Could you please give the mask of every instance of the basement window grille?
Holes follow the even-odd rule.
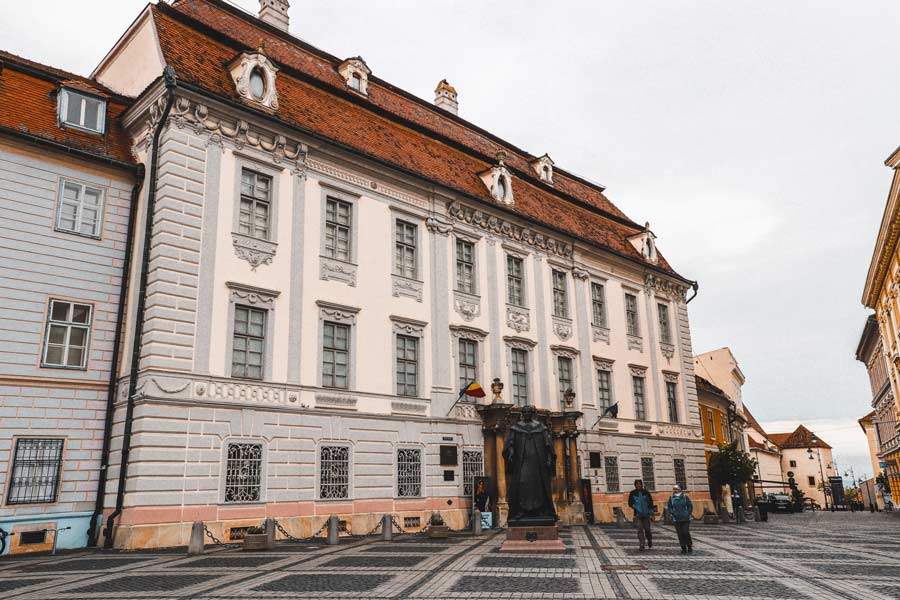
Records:
[[[473,494],[473,486],[474,478],[483,475],[483,452],[475,450],[463,450],[463,487],[464,495],[468,497]]]
[[[613,456],[606,456],[604,459],[604,465],[607,488],[607,492],[613,493],[620,491],[620,485],[618,464],[617,457]]]
[[[225,491],[225,503],[231,503],[260,502],[261,493],[262,445],[257,443],[229,443],[227,451],[227,457]]]
[[[350,451],[348,446],[322,446],[320,450],[320,480],[319,491],[321,499],[343,499],[349,497],[349,463]]]
[[[641,460],[641,467],[642,479],[645,489],[652,492],[656,490],[653,458],[643,457]]]
[[[10,505],[19,504],[51,503],[56,502],[62,459],[63,439],[17,439],[6,503]]]
[[[46,541],[47,530],[39,530],[37,531],[25,531],[19,533],[19,541],[20,545],[37,545],[44,544]]]
[[[676,484],[683,490],[687,490],[688,488],[685,465],[685,460],[677,457],[674,461],[674,471]]]
[[[421,517],[403,517],[403,523],[404,529],[421,529]]]
[[[417,497],[421,496],[422,487],[421,478],[421,457],[422,453],[421,449],[407,448],[401,448],[397,450],[397,495],[400,497]]]

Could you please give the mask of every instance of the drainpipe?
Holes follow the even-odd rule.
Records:
[[[692,296],[685,301],[685,304],[688,304],[697,296],[699,288],[699,285],[697,281],[692,281],[691,283],[691,287],[693,291],[693,292]]]
[[[144,164],[139,164],[136,170],[136,182],[132,189],[126,241],[116,320],[117,327],[114,335],[113,350],[107,396],[103,443],[94,512],[91,518],[88,532],[88,546],[95,546],[97,542],[97,524],[102,514],[104,503],[111,443],[111,434],[119,366],[124,314],[130,279],[132,249],[137,221],[135,217],[145,174]]]
[[[105,530],[104,548],[113,547],[113,524],[122,511],[124,503],[125,487],[128,471],[134,404],[139,370],[140,352],[142,340],[146,299],[146,293],[153,228],[153,218],[157,193],[157,185],[159,150],[159,140],[175,100],[175,93],[177,82],[175,70],[167,64],[163,73],[168,98],[153,136],[149,177],[148,199],[145,220],[144,241],[135,316],[135,324],[132,348],[121,455],[120,468],[115,509],[108,518]]]

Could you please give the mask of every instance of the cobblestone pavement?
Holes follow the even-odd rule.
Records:
[[[417,537],[387,543],[371,538],[337,546],[280,544],[274,552],[258,553],[211,549],[201,557],[186,557],[182,552],[132,553],[79,553],[56,557],[8,558],[0,560],[0,598],[12,600],[170,599],[380,598],[474,599],[478,598],[549,599],[613,598],[676,600],[765,599],[877,600],[900,599],[900,517],[858,514],[778,515],[765,524],[694,526],[695,553],[682,557],[672,527],[655,526],[653,550],[638,552],[634,530],[608,527],[571,527],[561,533],[568,551],[561,555],[512,555],[498,552],[503,533],[438,541]]]

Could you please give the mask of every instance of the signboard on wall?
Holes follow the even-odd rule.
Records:
[[[458,466],[458,449],[456,445],[441,445],[439,449],[440,463],[441,466]]]

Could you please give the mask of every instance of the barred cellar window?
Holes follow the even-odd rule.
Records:
[[[262,445],[258,443],[236,443],[228,443],[225,482],[225,503],[234,503],[257,502],[261,500]]]
[[[475,257],[474,244],[461,239],[457,239],[456,244],[457,276],[457,290],[461,292],[472,294],[476,294],[475,261]]]
[[[620,487],[618,461],[616,456],[604,456],[604,464],[605,476],[607,488],[607,492],[611,493],[620,492]]]
[[[653,458],[647,457],[641,457],[641,469],[642,479],[645,489],[652,492],[656,490]]]
[[[63,439],[17,439],[15,449],[6,504],[10,505],[19,504],[52,503],[56,501],[62,460]]]
[[[351,261],[352,204],[329,197],[326,201],[325,234],[325,243],[324,250],[327,257],[345,261]]]
[[[418,338],[404,335],[396,335],[396,376],[397,396],[404,396],[413,397],[417,396],[418,347]]]
[[[477,380],[477,341],[465,339],[460,339],[458,349],[459,357],[459,389],[463,389],[470,383]]]
[[[257,379],[263,379],[263,374],[266,321],[266,311],[245,306],[236,305],[234,309],[234,329],[232,349],[232,366],[231,375],[236,378]]]
[[[591,282],[592,322],[594,326],[605,328],[607,327],[605,300],[605,290],[603,284],[596,282]]]
[[[399,448],[397,451],[397,495],[400,497],[418,497],[422,495],[421,491],[422,485],[421,473],[422,457],[422,450],[415,448]]]
[[[553,306],[553,315],[557,317],[568,318],[568,307],[567,288],[566,273],[554,269],[551,274],[552,278]]]
[[[341,499],[349,497],[349,485],[350,451],[349,446],[321,446],[320,451],[319,495],[321,499]]]
[[[658,303],[658,315],[660,334],[660,339],[661,343],[668,344],[672,344],[672,339],[668,305],[662,303]]]
[[[513,396],[513,404],[521,406],[528,404],[528,362],[527,351],[516,348],[512,348],[511,352]]]
[[[462,455],[463,477],[463,491],[465,496],[471,496],[473,492],[474,478],[483,475],[483,455],[482,451],[474,450],[463,450]]]
[[[645,381],[643,376],[632,376],[634,400],[635,419],[643,421],[646,420],[645,386],[644,388]]]
[[[241,193],[238,226],[239,226],[239,233],[255,238],[265,240],[270,240],[271,178],[267,176],[248,169],[242,169],[241,184]]]
[[[349,383],[350,325],[326,321],[323,324],[323,355],[322,386],[340,389],[349,389]]]
[[[670,382],[666,382],[666,390],[668,409],[669,417],[669,421],[673,423],[679,422],[678,416],[677,397],[677,383],[669,381]]]
[[[395,224],[395,274],[406,278],[417,279],[417,225],[398,219]]]
[[[597,369],[598,389],[598,409],[604,411],[612,405],[612,397],[611,372],[604,369]]]
[[[508,293],[507,300],[508,303],[515,306],[524,307],[525,303],[524,292],[524,262],[522,258],[511,255],[507,255],[507,289]]]
[[[637,298],[634,294],[626,293],[625,296],[626,320],[626,334],[634,336],[639,336],[640,332],[638,316]]]
[[[685,460],[682,458],[675,458],[673,462],[675,479],[676,484],[683,490],[687,490],[688,488],[685,465]]]
[[[56,223],[56,230],[92,237],[99,237],[101,233],[103,198],[103,191],[99,188],[83,185],[74,181],[63,180],[61,184]]]
[[[58,300],[50,300],[42,362],[42,366],[51,367],[83,369],[87,366],[88,354],[87,350],[92,317],[92,305],[82,304]]]

